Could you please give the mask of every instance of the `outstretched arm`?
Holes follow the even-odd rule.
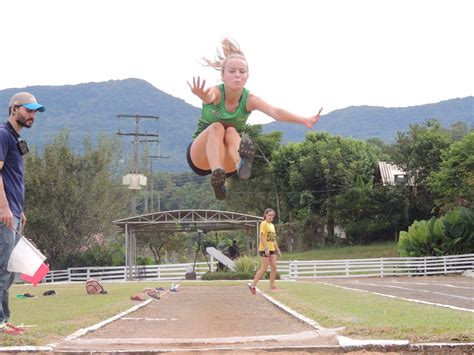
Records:
[[[214,87],[205,88],[206,81],[204,78],[201,83],[201,79],[198,75],[198,77],[193,77],[193,81],[192,86],[188,80],[187,83],[191,90],[193,94],[197,96],[206,104],[215,103],[219,101],[220,97],[217,96],[221,93]]]
[[[247,103],[247,110],[250,111],[257,110],[264,113],[278,121],[304,124],[307,128],[311,128],[319,121],[322,108],[319,111],[315,116],[307,117],[300,116],[283,109],[274,107],[259,97],[249,93],[249,97]]]

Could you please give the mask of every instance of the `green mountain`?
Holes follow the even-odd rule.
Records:
[[[34,94],[40,103],[46,107],[46,112],[38,114],[34,127],[30,130],[23,130],[22,135],[28,143],[41,149],[44,144],[52,141],[61,129],[68,128],[71,145],[75,151],[81,151],[84,137],[90,136],[94,138],[99,134],[115,135],[117,133],[135,133],[135,120],[125,118],[117,119],[118,114],[159,116],[159,120],[149,119],[139,120],[140,133],[159,134],[160,146],[160,155],[171,157],[167,159],[158,159],[153,162],[155,171],[187,171],[188,167],[185,158],[185,150],[197,125],[200,109],[193,106],[156,88],[144,80],[136,79],[127,79],[95,83],[86,83],[77,85],[55,86],[32,86],[24,88],[7,89],[0,91],[0,106],[5,108],[5,118],[7,114],[8,99],[17,91],[28,91]],[[125,150],[129,155],[133,136],[122,136],[122,142]],[[150,155],[158,155],[156,147],[154,151],[150,151]],[[158,138],[148,136],[149,140]],[[145,136],[138,139],[144,140]]]
[[[370,138],[379,138],[386,143],[394,143],[397,136],[397,131],[407,131],[410,124],[421,124],[432,117],[438,119],[444,128],[450,128],[452,124],[460,121],[467,123],[468,127],[474,127],[474,96],[453,99],[431,104],[397,108],[391,108],[368,106],[354,106],[333,111],[323,116],[314,129],[327,132],[332,134],[364,140]],[[303,126],[278,122],[272,122],[264,126],[264,132],[279,130],[283,132],[284,142],[296,142],[304,140],[307,128]]]
[[[183,100],[167,94],[141,79],[126,79],[103,82],[61,86],[33,86],[0,90],[0,108],[4,109],[4,117],[7,118],[8,99],[17,91],[31,91],[46,108],[46,112],[38,114],[33,129],[22,131],[22,136],[32,145],[42,149],[43,145],[52,141],[59,131],[64,128],[69,129],[70,141],[74,150],[81,151],[83,138],[89,136],[94,138],[99,134],[134,133],[135,127],[133,119],[117,118],[118,114],[160,116],[158,120],[146,119],[140,120],[140,133],[159,134],[161,142],[160,147],[160,154],[171,158],[154,160],[155,171],[189,171],[186,161],[185,154],[198,120],[200,109],[188,104]],[[397,130],[407,131],[409,124],[420,123],[429,118],[438,118],[445,128],[458,121],[466,122],[470,126],[474,126],[474,97],[470,96],[462,99],[454,99],[432,104],[402,108],[390,108],[365,106],[351,107],[335,111],[323,116],[315,128],[332,134],[364,139],[377,137],[386,142],[394,142]],[[292,141],[303,141],[307,128],[298,125],[275,122],[264,125],[264,131],[283,130],[285,142]],[[125,151],[130,152],[132,137],[122,136]],[[149,154],[157,155],[156,151],[151,150]]]

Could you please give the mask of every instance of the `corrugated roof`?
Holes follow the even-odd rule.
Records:
[[[406,185],[413,186],[413,178],[408,178],[408,174],[406,172],[396,165],[381,161],[379,161],[379,169],[382,180],[383,186],[400,184],[402,183]]]

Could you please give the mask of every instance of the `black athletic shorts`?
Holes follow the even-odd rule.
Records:
[[[195,166],[191,159],[190,152],[192,142],[188,145],[187,149],[186,156],[189,167],[198,175],[201,176],[206,176],[211,174],[212,173],[210,169],[208,170],[204,170],[199,168]],[[235,172],[227,173],[226,172],[226,177],[229,177],[235,174],[238,171],[233,171]]]
[[[266,256],[265,251],[259,251],[260,256],[265,257],[267,257],[267,254]],[[270,251],[269,252],[270,255],[275,255],[276,253],[276,251],[274,250]]]

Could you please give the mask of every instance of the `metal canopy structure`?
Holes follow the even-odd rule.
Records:
[[[150,213],[117,220],[112,222],[124,230],[125,236],[127,279],[134,279],[134,275],[133,271],[136,265],[136,236],[142,233],[159,232],[197,232],[198,230],[203,232],[216,231],[241,230],[255,230],[258,239],[258,231],[259,225],[263,218],[261,217],[233,212],[209,210],[175,210],[171,211],[166,211]]]

